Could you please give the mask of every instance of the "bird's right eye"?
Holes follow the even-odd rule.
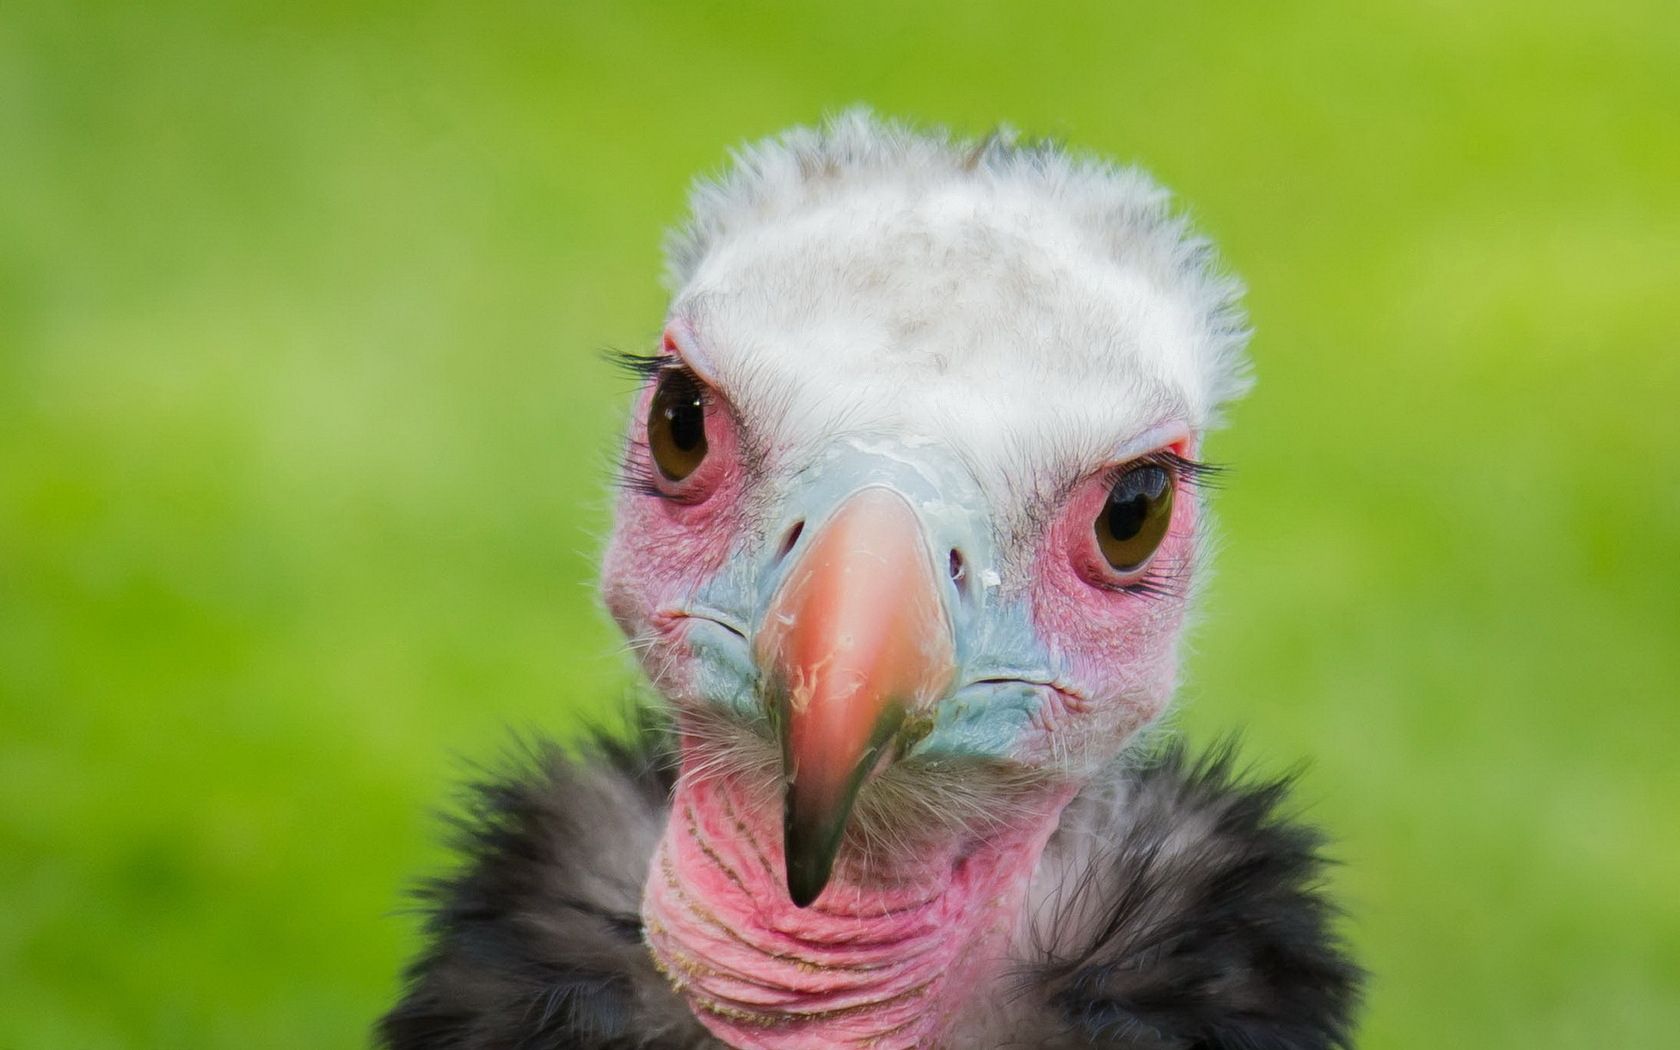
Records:
[[[703,463],[708,451],[704,394],[698,380],[684,368],[667,368],[661,373],[651,402],[647,424],[648,442],[654,463],[662,476],[671,482],[679,482],[690,476]]]

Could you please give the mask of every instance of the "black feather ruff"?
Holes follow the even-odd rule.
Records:
[[[377,1043],[391,1050],[632,1050],[695,1050],[718,1047],[655,969],[641,939],[640,900],[648,862],[658,840],[675,773],[668,737],[659,727],[648,726],[634,746],[599,737],[577,758],[550,744],[535,746],[508,772],[476,784],[465,815],[454,820],[453,844],[465,859],[459,872],[420,887],[428,946],[408,970],[405,996],[378,1024]]]
[[[1228,744],[1195,761],[1176,745],[1129,774],[1105,820],[1100,812],[1082,833],[1103,832],[1103,844],[1080,870],[1068,873],[1074,885],[1039,934],[1040,954],[1021,975],[1025,999],[1037,1002],[1066,1026],[1057,1039],[1033,1039],[1027,1046],[1117,1046],[1135,1050],[1322,1050],[1350,1046],[1363,976],[1336,935],[1337,910],[1322,891],[1324,837],[1315,828],[1286,816],[1290,778],[1244,784],[1236,769],[1234,749]]]
[[[1035,922],[1034,950],[1008,974],[1009,988],[976,990],[992,1007],[981,1031],[956,1033],[952,1045],[1140,1050],[1324,1050],[1349,1046],[1362,977],[1334,932],[1336,911],[1322,892],[1321,835],[1284,814],[1289,781],[1240,784],[1229,747],[1194,762],[1178,747],[1090,789],[1068,809],[1044,865],[1060,865],[1065,890],[1052,894]],[[700,1050],[720,1047],[655,969],[640,936],[641,885],[663,824],[674,773],[668,731],[650,724],[633,746],[600,738],[576,758],[551,745],[531,749],[520,768],[477,785],[466,815],[455,822],[462,869],[421,889],[429,945],[409,970],[404,998],[378,1023],[377,1043],[388,1050]],[[1100,845],[1071,860],[1068,852],[1094,837]]]

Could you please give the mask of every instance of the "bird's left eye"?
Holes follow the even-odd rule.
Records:
[[[670,481],[683,481],[698,468],[708,452],[704,399],[698,380],[683,368],[668,368],[661,374],[651,402],[647,424],[648,440],[654,463],[661,474]]]
[[[1094,523],[1098,544],[1108,564],[1117,572],[1128,574],[1141,570],[1158,548],[1165,536],[1172,517],[1173,481],[1171,472],[1156,464],[1144,464],[1126,471],[1114,484]]]

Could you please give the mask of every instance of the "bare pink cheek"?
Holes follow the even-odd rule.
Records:
[[[656,639],[671,626],[670,613],[689,604],[702,586],[722,569],[740,533],[736,479],[726,477],[709,499],[697,505],[682,505],[634,490],[620,495],[612,541],[603,560],[602,599],[625,634],[632,639]],[[666,662],[653,651],[641,650],[645,662]]]
[[[601,589],[604,602],[623,631],[632,639],[645,639],[652,629],[666,627],[662,617],[690,600],[722,567],[742,532],[744,517],[741,512],[744,483],[736,426],[726,409],[709,408],[705,426],[711,452],[685,484],[684,499],[665,498],[629,487],[620,492],[611,539],[603,564]],[[646,422],[654,390],[651,386],[638,397],[627,438],[636,473],[654,478]]]
[[[1048,726],[1050,730],[1082,734],[1083,739],[1106,738],[1116,746],[1163,712],[1177,684],[1177,644],[1183,623],[1195,515],[1193,503],[1186,501],[1180,508],[1155,563],[1172,574],[1169,594],[1147,595],[1110,591],[1091,585],[1076,568],[1070,552],[1086,538],[1076,531],[1091,528],[1080,514],[1069,514],[1050,529],[1036,559],[1032,597],[1032,614],[1035,630],[1067,670],[1067,679],[1085,703]]]

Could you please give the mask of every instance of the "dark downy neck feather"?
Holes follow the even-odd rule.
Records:
[[[1000,988],[976,989],[974,1022],[954,1036],[954,1045],[1142,1050],[1316,1050],[1349,1046],[1362,978],[1333,929],[1337,913],[1323,892],[1322,836],[1286,814],[1288,781],[1240,782],[1229,746],[1197,761],[1175,747],[1133,764],[1087,790],[1068,810],[1044,862],[1062,864],[1057,887],[1042,896],[1025,949]],[[378,1024],[377,1041],[389,1050],[607,1050],[719,1048],[656,969],[643,942],[638,910],[648,866],[662,828],[675,772],[668,731],[650,723],[633,746],[598,736],[575,758],[548,744],[530,748],[508,771],[478,783],[455,827],[462,868],[421,888],[428,945],[408,971],[405,995]]]

